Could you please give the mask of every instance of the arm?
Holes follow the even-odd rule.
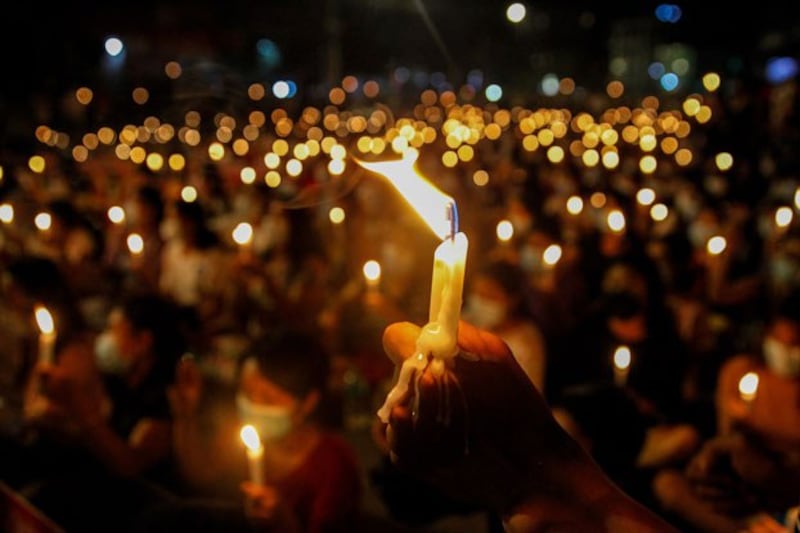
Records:
[[[424,374],[420,384],[419,414],[412,418],[408,404],[400,404],[393,410],[387,429],[387,440],[395,463],[428,479],[449,495],[499,512],[513,532],[558,530],[583,531],[605,531],[675,532],[673,528],[619,489],[580,446],[560,428],[540,394],[530,382],[502,339],[462,321],[459,327],[460,353],[446,379],[463,393],[465,413],[454,412],[451,423],[444,426],[436,420],[436,392],[439,386],[429,374]],[[384,346],[390,358],[397,364],[414,354],[419,328],[409,323],[396,323],[387,328],[384,335]],[[458,425],[459,415],[466,424]]]

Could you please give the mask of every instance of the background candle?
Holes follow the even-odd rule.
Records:
[[[252,251],[252,246],[254,233],[252,225],[246,222],[241,222],[236,226],[232,232],[232,238],[239,246],[239,250],[240,256],[244,259],[250,258]]]
[[[747,405],[749,407],[751,406],[756,397],[759,383],[759,377],[757,373],[753,372],[747,372],[740,380],[738,385],[740,397]]]
[[[54,363],[54,351],[57,334],[55,328],[53,317],[47,308],[43,306],[37,306],[35,309],[35,316],[37,324],[40,330],[38,353],[38,358],[41,363],[49,365]]]
[[[263,461],[264,449],[257,432],[253,426],[248,424],[242,427],[240,434],[242,440],[246,447],[249,467],[250,479],[255,485],[263,485]]]
[[[363,267],[363,273],[368,290],[376,290],[380,284],[381,274],[381,264],[374,260],[368,260]]]
[[[616,348],[613,356],[614,370],[614,380],[616,385],[621,387],[626,385],[632,358],[630,349],[626,346],[623,345]]]

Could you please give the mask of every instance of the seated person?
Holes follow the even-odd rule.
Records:
[[[96,337],[94,351],[85,343],[72,343],[58,353],[56,365],[40,364],[33,370],[25,410],[29,426],[37,430],[35,439],[23,448],[24,457],[41,467],[38,475],[32,475],[21,487],[21,492],[63,527],[83,531],[118,529],[120,519],[132,516],[143,503],[161,499],[171,474],[171,423],[166,391],[173,378],[175,363],[183,348],[174,313],[167,302],[155,295],[131,295],[116,305],[111,313],[106,330]]]
[[[655,489],[663,507],[702,531],[717,532],[745,529],[754,518],[764,514],[782,519],[790,508],[797,505],[797,498],[800,493],[800,404],[796,401],[800,396],[800,305],[796,294],[785,300],[769,319],[764,333],[763,348],[759,356],[744,354],[729,359],[720,369],[716,399],[718,431],[691,461],[684,472],[665,470],[655,479]],[[749,371],[759,376],[758,386],[752,399],[748,400],[739,393],[739,381]]]
[[[611,481],[584,449],[559,426],[549,408],[501,339],[462,320],[459,327],[458,340],[461,353],[442,377],[452,386],[457,383],[465,401],[450,403],[450,417],[437,417],[441,385],[429,370],[422,373],[418,393],[411,387],[401,402],[395,405],[384,429],[392,458],[398,466],[430,482],[454,498],[493,510],[502,516],[508,532],[555,531],[634,531],[644,533],[665,533],[677,531],[655,513],[634,500]],[[414,355],[420,328],[410,323],[394,323],[384,332],[384,345],[390,358],[397,364]],[[411,405],[419,405],[412,414]]]
[[[355,455],[348,443],[318,416],[324,412],[329,363],[327,355],[309,334],[282,331],[255,342],[252,354],[241,361],[235,390],[227,391],[222,386],[219,397],[224,403],[209,408],[204,398],[209,384],[204,382],[199,369],[190,359],[181,362],[180,377],[170,394],[175,418],[174,447],[186,488],[183,500],[153,510],[145,519],[147,531],[173,531],[176,524],[194,531],[245,531],[260,530],[290,532],[353,531],[359,516],[361,475]],[[264,445],[262,485],[247,480],[248,465],[245,448],[238,440],[242,423],[255,427]]]

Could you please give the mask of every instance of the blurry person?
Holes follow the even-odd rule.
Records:
[[[154,510],[145,519],[147,531],[173,531],[175,527],[189,527],[194,531],[249,531],[258,530],[290,532],[354,531],[358,523],[361,491],[361,473],[353,451],[347,441],[327,425],[324,417],[329,363],[327,354],[312,336],[291,330],[279,330],[254,342],[251,354],[242,360],[237,381],[232,390],[204,380],[198,367],[189,360],[183,361],[179,379],[170,395],[176,422],[174,437],[175,452],[186,489],[184,499]],[[243,445],[237,442],[242,424],[250,424],[256,429],[264,445],[263,485],[247,481],[246,453]],[[218,390],[217,402],[207,403],[213,390]]]
[[[797,503],[797,495],[800,491],[800,405],[796,400],[800,395],[800,293],[793,293],[779,304],[769,318],[764,331],[761,351],[759,355],[743,354],[732,357],[720,369],[716,393],[716,402],[718,429],[689,463],[684,471],[666,470],[655,479],[655,489],[663,507],[702,531],[717,532],[743,529],[752,518],[762,513],[774,516],[782,515]],[[740,391],[740,381],[748,373],[758,376],[757,387],[750,398]]]
[[[25,445],[24,456],[39,467],[38,475],[33,475],[21,485],[22,492],[60,524],[75,531],[97,531],[115,529],[121,517],[129,517],[140,505],[159,499],[171,480],[171,421],[166,391],[173,378],[176,361],[184,348],[176,310],[164,299],[153,294],[127,296],[116,303],[104,331],[96,337],[94,348],[84,345],[60,354],[55,365],[37,365],[31,376],[41,385],[30,394],[26,408],[28,423],[38,430],[37,439],[30,445]]]
[[[165,243],[160,231],[165,215],[165,206],[159,189],[151,185],[144,185],[137,189],[126,214],[129,221],[129,231],[140,234],[145,244],[140,259],[129,263],[134,275],[131,284],[143,285],[151,290],[158,290],[161,271],[161,255]],[[127,249],[123,253],[128,254]]]
[[[208,227],[205,209],[197,202],[177,201],[174,206],[178,232],[166,241],[161,256],[161,267],[159,281],[159,290],[181,306],[194,311],[206,329],[205,333],[209,333],[215,326],[214,320],[222,314],[223,296],[222,291],[225,284],[221,282],[225,275],[224,256],[218,236]]]
[[[527,375],[540,391],[544,390],[546,362],[546,343],[538,325],[527,312],[524,303],[526,280],[523,270],[509,259],[488,260],[470,280],[466,297],[464,314],[465,318],[480,327],[498,335],[507,343]]]
[[[523,532],[546,531],[635,531],[643,533],[671,533],[677,531],[655,513],[634,500],[608,477],[582,447],[559,426],[546,403],[525,374],[502,339],[463,321],[459,324],[458,341],[461,352],[445,376],[463,392],[464,403],[453,404],[446,424],[439,415],[440,407],[436,401],[441,387],[428,371],[423,372],[419,389],[412,389],[392,411],[384,430],[391,457],[398,467],[428,481],[456,500],[490,509],[502,516],[507,531]],[[397,366],[414,354],[420,328],[410,323],[394,323],[385,330],[384,339],[387,355]],[[419,408],[412,411],[413,394],[418,394]]]

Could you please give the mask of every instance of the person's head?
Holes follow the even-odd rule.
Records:
[[[82,334],[85,324],[74,295],[63,272],[52,259],[34,256],[21,256],[11,260],[3,273],[2,292],[3,303],[25,323],[32,322],[35,308],[40,305],[46,307],[52,314],[58,334],[59,343],[65,342],[68,336]]]
[[[239,373],[237,407],[242,422],[253,425],[264,440],[278,440],[300,427],[315,423],[315,415],[318,411],[328,384],[330,361],[324,347],[315,337],[304,331],[282,330],[274,334],[261,338],[254,343],[251,351],[242,361]]]
[[[150,185],[145,185],[137,190],[134,200],[134,213],[131,214],[132,222],[138,226],[158,228],[163,220],[165,208],[161,193],[159,189]]]
[[[171,381],[175,366],[186,348],[184,331],[178,310],[170,301],[156,294],[133,294],[123,298],[110,312],[106,328],[96,339],[95,350],[96,361],[102,372],[127,375],[147,376],[153,374],[166,381]]]
[[[781,376],[789,378],[800,378],[800,292],[794,292],[783,300],[770,319],[765,330],[763,345],[763,353],[766,365],[773,372]]]
[[[633,344],[643,341],[647,335],[647,321],[646,312],[641,300],[633,293],[629,291],[622,291],[608,294],[605,303],[606,323],[610,333],[622,343]]]
[[[211,246],[216,243],[216,237],[207,224],[206,211],[201,204],[196,201],[192,202],[178,201],[175,206],[179,230],[181,236],[184,241],[191,246],[203,249]]]
[[[490,260],[475,274],[470,283],[466,297],[466,305],[465,314],[472,323],[481,328],[490,329],[500,326],[508,319],[513,317],[520,311],[525,285],[525,277],[523,272],[517,264],[505,259]]]

